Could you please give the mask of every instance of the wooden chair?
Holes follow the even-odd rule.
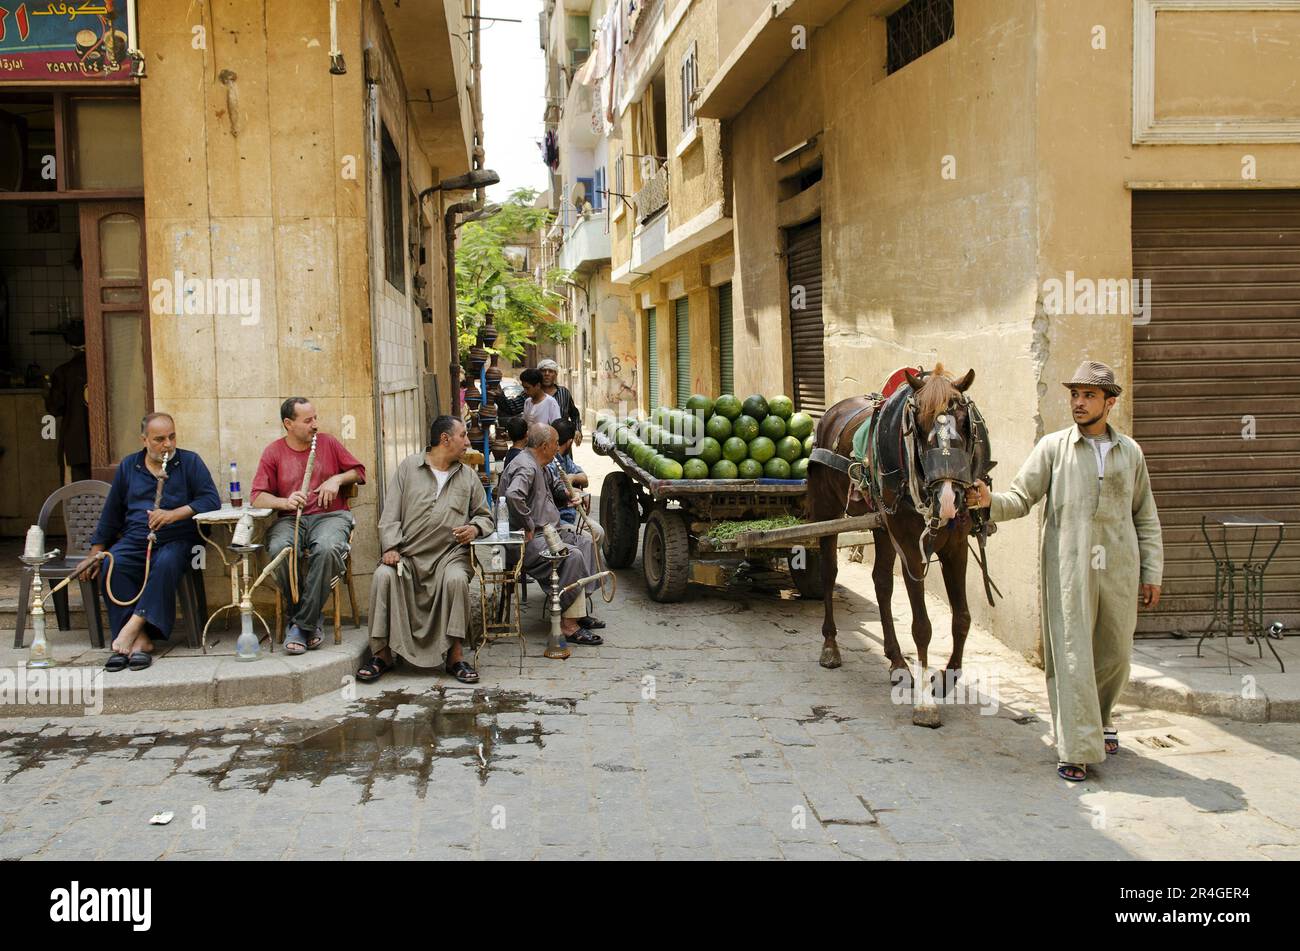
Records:
[[[356,524],[349,535],[348,548],[344,555],[344,573],[331,580],[333,618],[334,644],[342,644],[341,631],[341,612],[339,588],[342,581],[346,586],[350,604],[353,627],[359,627],[359,616],[353,580],[351,549]],[[274,586],[275,598],[276,635],[280,643],[284,642],[285,628],[283,623],[284,607],[284,596],[278,584]],[[342,487],[339,497],[348,500],[355,498],[357,491],[356,483]]]
[[[89,555],[92,538],[111,487],[108,483],[96,480],[83,480],[61,487],[47,498],[38,517],[38,524],[44,533],[57,507],[62,504],[66,536],[66,548],[61,559],[43,566],[41,570],[43,580],[56,583],[71,575],[78,564]],[[206,599],[201,572],[193,570],[182,573],[178,593],[191,647],[199,647],[203,620],[206,616]],[[104,627],[99,608],[100,604],[99,579],[78,581],[92,647],[106,647]],[[25,567],[18,598],[14,647],[22,649],[30,605],[33,569]],[[65,631],[71,628],[67,587],[53,595],[58,630]]]

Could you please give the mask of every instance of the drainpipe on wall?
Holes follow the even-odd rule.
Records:
[[[448,289],[448,309],[451,347],[450,354],[450,378],[452,386],[451,403],[451,415],[459,416],[461,408],[460,403],[460,373],[455,265],[455,244],[458,215],[475,211],[479,206],[477,202],[466,201],[452,204],[444,211],[444,235]]]

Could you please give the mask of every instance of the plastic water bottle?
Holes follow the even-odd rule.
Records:
[[[499,496],[497,500],[496,516],[497,530],[497,535],[500,540],[505,541],[510,539],[510,525],[509,514],[506,502],[503,496]]]

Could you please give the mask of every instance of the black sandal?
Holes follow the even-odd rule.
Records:
[[[577,632],[564,636],[567,642],[584,646],[599,646],[604,643],[603,637],[580,628]]]
[[[1120,749],[1119,734],[1117,729],[1113,728],[1105,728],[1103,732],[1104,734],[1104,744],[1105,752],[1109,755],[1115,755],[1119,753]]]
[[[607,625],[601,620],[592,616],[588,616],[578,619],[578,623],[580,627],[586,630],[603,630]]]
[[[452,664],[448,664],[445,671],[456,678],[459,682],[467,684],[477,683],[479,680],[479,676],[476,670],[468,663],[462,660]]]
[[[1057,772],[1060,777],[1068,781],[1078,783],[1086,780],[1086,766],[1079,764],[1062,762],[1058,763]]]
[[[356,676],[359,681],[367,683],[376,681],[387,672],[393,669],[395,662],[388,662],[373,654],[369,661],[359,669]]]
[[[138,651],[131,654],[128,659],[128,666],[133,671],[137,671],[147,669],[152,665],[153,661],[152,655],[146,652]]]
[[[129,659],[128,655],[120,652],[113,652],[105,663],[104,668],[107,672],[120,672],[128,667]]]

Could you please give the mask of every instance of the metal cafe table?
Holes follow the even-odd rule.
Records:
[[[1200,657],[1204,639],[1223,635],[1227,668],[1231,673],[1232,659],[1228,639],[1240,631],[1247,644],[1256,644],[1261,660],[1266,643],[1284,674],[1285,666],[1272,643],[1270,631],[1264,625],[1264,575],[1284,537],[1284,523],[1260,516],[1216,513],[1202,516],[1201,529],[1215,566],[1213,617],[1198,639],[1196,656]],[[1245,532],[1249,532],[1249,547],[1242,558],[1241,549],[1246,545]],[[1218,534],[1211,538],[1211,531],[1216,528]],[[1266,537],[1260,539],[1261,530]]]
[[[471,542],[471,562],[480,585],[481,599],[481,635],[475,648],[475,666],[482,647],[499,639],[513,637],[518,638],[520,649],[520,671],[526,651],[526,643],[522,629],[518,584],[522,570],[525,540],[523,531],[512,531],[508,539],[504,539],[495,533]]]

